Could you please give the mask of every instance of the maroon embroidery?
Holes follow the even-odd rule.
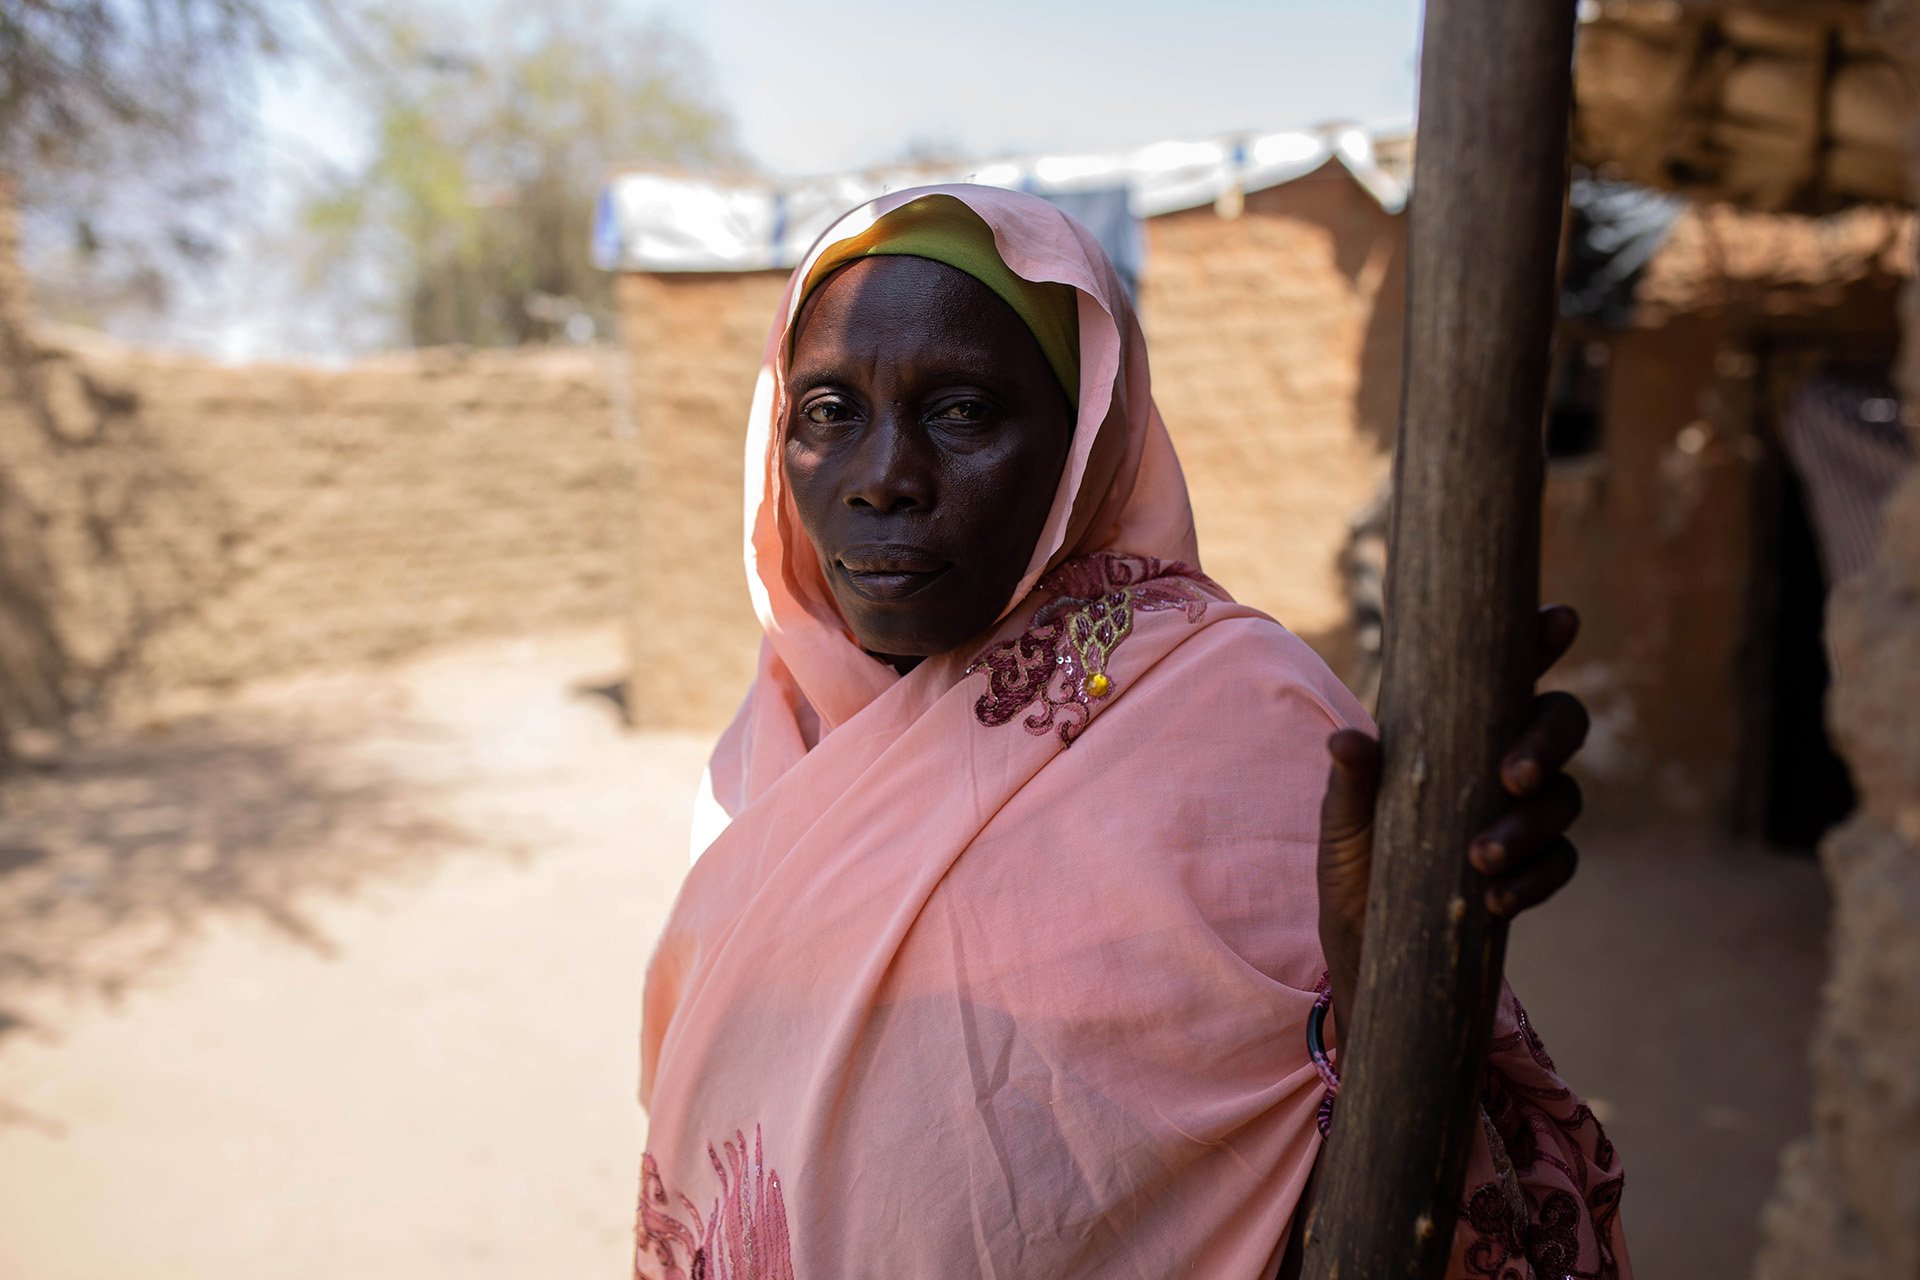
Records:
[[[1132,632],[1135,613],[1182,609],[1191,623],[1203,618],[1207,599],[1194,584],[1207,581],[1185,564],[1127,555],[1099,554],[1067,562],[1039,581],[1038,587],[1057,596],[1040,609],[1024,633],[988,650],[967,667],[968,673],[985,668],[989,686],[976,703],[976,716],[985,726],[1000,727],[1032,707],[1022,724],[1037,736],[1056,730],[1063,744],[1070,744],[1091,717],[1091,702],[1114,693],[1114,681],[1106,669],[1114,651]]]
[[[1590,1108],[1559,1083],[1533,1086],[1493,1066],[1490,1070],[1482,1107],[1496,1168],[1496,1180],[1472,1189],[1461,1209],[1471,1240],[1464,1255],[1468,1276],[1497,1280],[1522,1280],[1529,1276],[1555,1280],[1617,1280],[1619,1270],[1613,1247],[1613,1230],[1623,1184],[1621,1175],[1603,1173],[1614,1167],[1614,1148]],[[1551,1059],[1516,1000],[1516,1031],[1493,1039],[1495,1056],[1522,1048],[1543,1073],[1554,1072]],[[1522,1188],[1519,1177],[1545,1165],[1562,1173],[1573,1190]],[[1587,1224],[1595,1242],[1596,1269],[1581,1270],[1582,1223]]]
[[[696,1207],[684,1194],[670,1198],[653,1155],[644,1155],[637,1228],[635,1275],[646,1280],[794,1280],[791,1246],[779,1176],[764,1167],[761,1132],[758,1126],[750,1154],[742,1131],[723,1144],[724,1156],[708,1143],[707,1153],[719,1180],[720,1192],[705,1222]]]
[[[1464,1260],[1468,1275],[1496,1280],[1525,1280],[1524,1224],[1515,1221],[1507,1197],[1499,1183],[1486,1183],[1474,1190],[1463,1205],[1463,1215],[1475,1238],[1465,1252]]]
[[[1534,1030],[1524,1009],[1516,1000],[1514,1006],[1518,1031],[1507,1036],[1497,1038],[1494,1047],[1497,1052],[1510,1048],[1524,1040],[1530,1057],[1546,1072],[1557,1074],[1557,1070],[1542,1041]]]

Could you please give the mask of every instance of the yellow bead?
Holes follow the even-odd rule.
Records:
[[[1084,682],[1085,692],[1091,696],[1098,698],[1107,696],[1111,692],[1112,682],[1104,673],[1093,673]]]

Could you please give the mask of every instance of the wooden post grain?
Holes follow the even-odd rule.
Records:
[[[1380,723],[1384,756],[1361,977],[1342,1055],[1343,1087],[1307,1238],[1304,1274],[1310,1280],[1429,1280],[1443,1276],[1455,1230],[1504,951],[1505,929],[1483,911],[1481,879],[1464,860],[1469,839],[1502,810],[1496,762],[1523,722],[1534,684],[1542,463],[1541,423],[1565,173],[1574,0],[1427,0],[1410,240],[1406,378],[1395,466]]]

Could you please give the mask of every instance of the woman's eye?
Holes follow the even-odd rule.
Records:
[[[935,416],[942,421],[955,422],[969,425],[983,423],[992,417],[992,407],[982,400],[968,398],[949,402],[939,407]]]
[[[803,406],[802,415],[806,420],[816,425],[832,425],[845,421],[851,414],[850,408],[842,399],[831,397],[815,400]]]

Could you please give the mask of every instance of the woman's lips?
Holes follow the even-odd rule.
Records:
[[[895,544],[870,544],[845,549],[836,558],[836,564],[853,590],[866,599],[879,603],[896,602],[912,596],[929,586],[951,567],[950,563],[920,548]]]

